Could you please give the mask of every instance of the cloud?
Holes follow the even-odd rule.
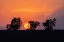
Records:
[[[5,28],[0,26],[0,30],[5,30]]]
[[[51,15],[47,18],[56,18],[57,20],[56,27],[53,28],[56,29],[64,29],[64,22],[63,24],[64,20],[63,17],[64,19],[64,6],[61,7],[54,12],[53,11],[52,15]]]
[[[42,21],[46,20],[46,18],[48,18],[48,16],[52,15],[52,17],[51,18],[58,15],[57,15],[59,12],[62,13],[62,12],[59,11],[58,10],[61,6],[64,6],[64,0],[0,0],[1,3],[1,7],[0,7],[0,26],[4,26],[4,28],[7,23],[10,23],[11,19],[14,17],[21,17],[22,20],[24,21],[27,22],[27,21],[32,19],[32,20],[40,20],[41,23]],[[56,15],[53,15],[53,13]],[[57,11],[56,10],[57,10]],[[56,12],[55,11],[56,11]],[[58,12],[57,11],[58,11]],[[57,14],[56,13],[57,13]],[[59,16],[60,16],[60,15]]]

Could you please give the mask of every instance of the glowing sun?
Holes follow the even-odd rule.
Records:
[[[28,23],[24,24],[24,28],[27,29],[31,28],[30,27],[30,25],[31,24]]]

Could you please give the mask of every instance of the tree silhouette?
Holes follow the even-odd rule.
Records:
[[[20,29],[21,25],[22,27],[22,22],[20,18],[19,17],[17,18],[13,18],[11,22],[11,24],[7,24],[6,26],[7,30],[16,30]]]
[[[40,26],[40,22],[36,21],[31,21],[27,22],[30,23],[30,29],[27,30],[35,30],[37,26]]]
[[[55,19],[46,20],[45,24],[44,22],[43,25],[45,28],[45,30],[53,30],[53,27],[57,25],[55,25],[56,23],[56,19],[54,18]]]

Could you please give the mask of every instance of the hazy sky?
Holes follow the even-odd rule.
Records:
[[[56,18],[57,20],[57,25],[56,23],[57,27],[56,25],[55,29],[64,29],[64,25],[63,27],[64,23],[63,25],[64,18],[63,20],[64,16],[64,0],[0,0],[0,29],[7,29],[5,28],[6,24],[10,23],[11,19],[14,17],[20,17],[22,19],[23,23],[25,23],[29,21],[30,20],[35,20],[33,21],[37,20],[41,22],[42,22],[48,18],[50,19],[51,18]],[[36,28],[39,29],[43,29],[43,26],[39,27],[41,28]],[[22,29],[24,29],[23,27]]]

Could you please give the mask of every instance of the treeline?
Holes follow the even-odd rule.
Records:
[[[6,25],[7,30],[20,30],[21,25],[22,27],[22,22],[20,18],[19,17],[17,18],[13,18],[11,21],[11,23]],[[57,25],[55,25],[56,23],[56,19],[54,18],[52,19],[48,19],[43,23],[42,24],[45,28],[45,30],[53,30],[53,27]],[[34,30],[38,27],[36,26],[40,26],[41,23],[38,21],[28,21],[29,25],[30,23],[30,28],[26,30]]]

